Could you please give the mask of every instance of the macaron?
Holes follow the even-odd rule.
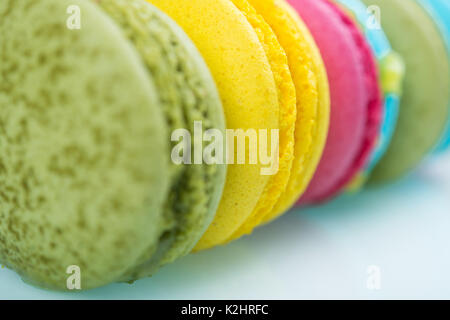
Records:
[[[329,80],[331,103],[331,112],[329,133],[323,155],[313,179],[304,195],[300,199],[299,204],[305,205],[321,203],[340,194],[360,170],[366,166],[375,147],[382,118],[383,106],[378,71],[374,55],[357,24],[335,4],[327,0],[289,0],[288,2],[294,7],[311,32],[318,46],[324,61]]]
[[[363,187],[369,178],[372,171],[386,152],[396,128],[399,111],[399,107],[405,69],[403,60],[400,55],[393,50],[379,22],[374,19],[376,12],[373,12],[359,0],[338,0],[338,4],[357,22],[358,26],[364,33],[365,37],[377,59],[377,64],[384,101],[384,107],[382,117],[382,121],[378,135],[376,144],[369,161],[365,167],[354,177],[348,189],[353,192],[357,191]]]
[[[448,55],[450,58],[450,2],[445,0],[419,0],[419,4],[425,8],[427,12],[431,15],[445,41]],[[449,117],[447,123],[447,127],[436,149],[437,152],[441,152],[449,150],[450,145],[450,112]],[[450,107],[450,101],[449,103],[449,109]]]
[[[224,192],[215,219],[195,248],[200,251],[224,243],[239,235],[238,229],[261,210],[270,210],[287,182],[292,161],[296,107],[295,89],[288,66],[286,55],[273,32],[264,20],[259,17],[247,1],[215,0],[149,0],[174,19],[186,32],[199,49],[210,69],[217,84],[222,101],[228,129],[243,130],[279,130],[279,172],[275,175],[261,175],[262,164],[229,164]]]
[[[449,111],[448,105],[449,97],[449,62],[444,40],[431,16],[415,0],[364,0],[365,5],[377,5],[381,13],[381,24],[394,50],[403,57],[406,68],[406,72],[398,122],[392,141],[386,153],[373,171],[369,182],[373,184],[387,183],[403,176],[412,171],[437,144],[444,132],[447,122]]]
[[[266,223],[278,217],[292,207],[308,186],[318,165],[324,149],[329,126],[330,108],[330,96],[328,80],[324,64],[318,48],[311,34],[305,24],[295,10],[285,0],[249,0],[251,4],[266,21],[274,31],[288,58],[289,66],[296,90],[297,96],[297,116],[295,132],[294,158],[288,183],[273,209],[269,213],[262,217],[261,223]]]
[[[293,148],[289,156],[292,163],[286,175],[281,169],[271,180],[266,188],[266,193],[272,197],[262,195],[252,214],[242,226],[232,235],[231,240],[250,233],[258,226],[276,218],[287,211],[304,191],[310,181],[317,166],[325,144],[329,121],[329,89],[324,65],[317,48],[308,30],[290,6],[283,0],[250,0],[245,2],[248,9],[265,27],[277,40],[287,58],[282,65],[287,66],[291,73],[285,72],[285,79],[280,78],[282,87],[286,88],[287,80],[294,84],[290,90],[296,90],[288,96],[295,99],[289,105],[297,110],[288,114],[294,118],[284,116],[280,123],[289,123],[295,134],[287,140]],[[242,1],[233,1],[238,8],[242,8]],[[281,136],[280,143],[280,150],[282,150],[283,140]]]
[[[251,25],[257,32],[258,37],[264,48],[272,71],[277,89],[279,104],[279,140],[278,145],[279,151],[277,171],[273,173],[258,200],[255,207],[250,215],[227,240],[228,241],[240,238],[243,235],[251,233],[253,229],[259,225],[262,219],[272,211],[280,196],[286,188],[290,177],[294,156],[294,133],[297,117],[297,109],[296,105],[297,101],[295,86],[291,74],[286,53],[284,49],[280,43],[276,34],[264,18],[247,0],[232,0],[233,4],[243,13]]]
[[[152,274],[157,268],[189,252],[213,219],[225,181],[226,165],[175,165],[171,159],[171,131],[180,128],[192,132],[192,121],[201,121],[206,128],[226,129],[219,96],[211,75],[201,56],[188,37],[170,18],[143,0],[104,0],[100,2],[84,0],[42,0],[38,2],[5,0],[0,3],[0,38],[2,53],[0,95],[1,151],[2,209],[0,215],[0,262],[17,271],[27,282],[49,288],[65,290],[72,265],[80,269],[82,289],[89,289],[117,281],[132,281]],[[82,14],[79,27],[68,22],[77,12]]]

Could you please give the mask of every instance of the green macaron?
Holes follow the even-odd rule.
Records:
[[[436,145],[440,139],[445,129],[448,117],[449,77],[449,63],[444,40],[430,15],[413,0],[363,0],[368,5],[377,5],[381,10],[381,24],[394,49],[402,55],[406,66],[406,73],[398,122],[396,131],[387,152],[375,169],[371,177],[371,183],[384,183],[403,176],[417,166],[421,161]]]
[[[3,186],[0,195],[0,262],[18,272],[26,281],[49,288],[66,289],[67,268],[74,265],[80,268],[82,289],[94,288],[115,281],[130,281],[153,274],[159,267],[189,252],[213,219],[224,184],[226,167],[218,164],[178,165],[171,161],[171,132],[183,128],[192,134],[195,121],[201,121],[204,130],[211,128],[225,130],[224,118],[219,97],[213,80],[202,58],[184,32],[169,18],[143,0],[55,0],[25,1],[5,0],[0,3],[0,73],[3,79],[0,84],[0,180]],[[69,9],[75,6],[81,14],[80,28],[68,28]],[[192,144],[203,143],[193,139]]]

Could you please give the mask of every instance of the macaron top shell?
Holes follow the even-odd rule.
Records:
[[[406,73],[398,123],[393,139],[387,152],[372,174],[370,179],[371,183],[385,183],[401,177],[417,166],[426,155],[435,147],[443,133],[447,122],[449,110],[448,106],[449,88],[449,63],[444,41],[430,15],[414,0],[363,0],[367,4],[379,6],[382,12],[381,24],[389,39],[393,48],[403,57],[406,67]]]
[[[161,207],[167,195],[170,175],[166,155],[169,151],[166,138],[168,132],[153,83],[141,62],[140,57],[112,20],[93,3],[81,0],[42,0],[31,5],[27,1],[5,0],[0,2],[0,36],[2,44],[2,54],[0,92],[1,154],[2,206],[0,222],[0,261],[8,267],[14,269],[28,282],[56,289],[66,289],[67,268],[75,264],[82,271],[82,288],[87,289],[110,283],[127,271],[130,266],[140,263],[149,250],[158,245],[160,234],[165,229]],[[66,9],[72,5],[77,5],[83,13],[82,28],[76,31],[66,28]]]
[[[170,16],[182,27],[198,48],[212,73],[217,85],[222,100],[228,129],[265,129],[269,131],[273,129],[279,129],[279,105],[277,88],[268,58],[255,30],[241,11],[230,0],[149,0],[155,5]],[[241,164],[230,164],[228,168],[226,183],[222,198],[214,220],[196,247],[196,250],[208,248],[227,240],[247,219],[252,213],[271,176],[261,175],[262,165]]]
[[[305,0],[288,0],[304,20],[314,37],[324,60],[330,85],[331,99],[331,115],[328,139],[322,159],[311,183],[302,198],[300,203],[307,204],[321,202],[336,195],[366,163],[375,144],[381,117],[382,110],[380,92],[377,80],[376,65],[370,50],[361,33],[353,21],[332,3],[324,0],[317,1]]]

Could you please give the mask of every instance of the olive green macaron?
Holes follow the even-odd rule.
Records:
[[[40,286],[65,290],[68,267],[75,265],[80,268],[82,289],[94,288],[116,281],[130,281],[153,274],[159,267],[189,252],[213,219],[225,180],[226,165],[177,165],[171,161],[171,133],[178,128],[193,132],[194,121],[201,121],[204,129],[213,128],[224,130],[225,126],[221,103],[213,80],[202,58],[184,32],[169,18],[143,0],[39,0],[3,0],[0,4],[0,98],[0,191],[0,262],[15,270],[27,281]],[[79,28],[71,28],[67,20],[81,12]]]
[[[406,71],[398,122],[392,141],[385,155],[375,169],[371,177],[371,184],[385,183],[400,178],[415,168],[438,143],[442,136],[447,123],[449,110],[448,106],[450,85],[449,62],[444,40],[431,16],[414,0],[363,0],[368,5],[377,5],[381,11],[381,24],[394,50],[401,54],[406,66]]]

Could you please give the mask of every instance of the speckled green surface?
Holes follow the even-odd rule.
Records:
[[[444,42],[435,24],[427,13],[413,0],[363,0],[368,5],[378,5],[381,10],[381,23],[394,49],[403,56],[406,66],[406,74],[398,123],[395,134],[387,153],[376,168],[371,178],[371,183],[382,183],[398,178],[416,167],[427,154],[438,142],[444,130],[448,116],[449,78],[449,65]]]
[[[0,172],[1,196],[0,217],[0,260],[9,267],[16,270],[29,281],[50,287],[64,288],[66,284],[66,267],[77,264],[82,270],[82,287],[89,288],[108,283],[124,273],[130,266],[139,262],[157,245],[160,232],[158,225],[162,214],[160,208],[166,196],[169,180],[166,154],[169,149],[165,139],[166,129],[151,79],[144,69],[136,52],[121,35],[121,31],[90,2],[74,0],[52,0],[30,1],[3,0],[0,4],[0,75]],[[81,30],[69,30],[66,26],[66,8],[72,4],[79,5],[83,15]]]
[[[200,57],[183,34],[150,6],[142,7],[143,1],[102,1],[103,10],[89,0],[51,0],[29,1],[3,0],[0,4],[0,128],[0,183],[3,187],[0,193],[0,261],[8,267],[17,270],[26,281],[50,288],[65,289],[68,265],[78,265],[81,269],[83,290],[118,280],[129,280],[149,274],[162,264],[188,252],[212,218],[223,186],[225,171],[224,166],[203,166],[175,167],[170,164],[170,129],[190,124],[193,119],[202,119],[206,126],[224,127],[220,104],[214,85]],[[67,7],[78,4],[82,13],[81,30],[70,30],[66,27]],[[126,14],[120,14],[121,6],[131,2]]]

